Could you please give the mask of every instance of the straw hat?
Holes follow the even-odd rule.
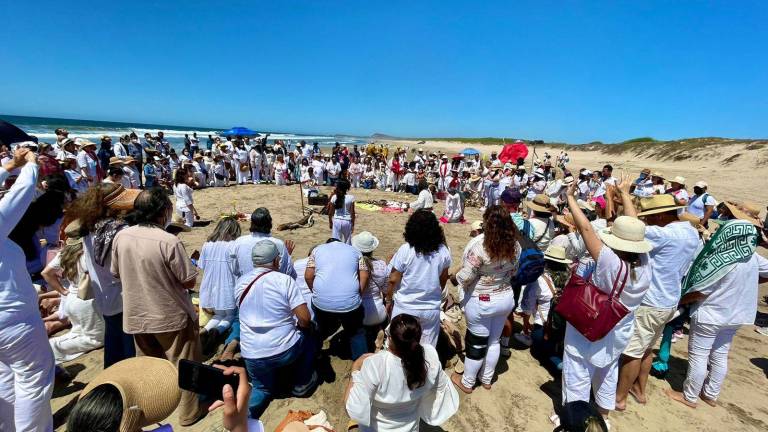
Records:
[[[102,371],[87,385],[80,395],[81,399],[99,385],[110,384],[117,388],[121,396],[124,412],[120,427],[120,432],[136,432],[147,426],[160,422],[172,414],[179,404],[181,393],[178,386],[178,373],[174,365],[168,360],[146,356],[125,359]],[[136,415],[128,415],[131,407],[139,408]]]
[[[699,188],[706,189],[708,188],[708,184],[704,181],[697,181],[694,186]]]
[[[118,185],[112,192],[107,194],[104,198],[103,203],[107,206],[117,210],[129,210],[133,209],[135,200],[142,191],[138,189],[126,189],[123,185]]]
[[[645,224],[637,218],[626,216],[619,216],[611,227],[598,231],[598,235],[606,246],[616,250],[634,253],[648,253],[652,248],[651,244],[645,240]]]
[[[563,180],[563,186],[569,186],[574,182],[574,178],[571,176],[566,176]]]
[[[676,176],[673,180],[670,181],[673,183],[677,183],[682,185],[686,185],[685,184],[686,179],[684,177],[680,176]]]
[[[483,222],[479,220],[475,220],[470,225],[472,230],[477,231],[481,230],[483,227]]]
[[[579,208],[591,211],[595,211],[595,204],[589,201],[585,201],[580,199],[576,201]]]
[[[754,204],[746,203],[739,204],[732,201],[724,201],[724,203],[735,219],[743,220],[751,223],[759,227],[762,226],[759,216],[759,209]]]
[[[529,201],[526,203],[527,207],[535,211],[548,212],[552,210],[552,206],[550,200],[548,196],[544,194],[537,194],[532,201]]]
[[[173,219],[169,226],[170,227],[176,228],[178,231],[183,232],[189,232],[193,229],[192,228],[186,225],[185,221],[182,217],[177,214],[175,214]]]
[[[351,242],[352,242],[352,246],[359,250],[362,253],[367,253],[372,252],[379,246],[379,241],[374,235],[367,231],[364,231],[352,237]]]
[[[566,252],[564,248],[560,246],[551,245],[545,250],[544,258],[548,260],[565,264],[571,264],[572,260],[566,258]]]
[[[664,174],[662,172],[658,171],[659,172],[653,172],[651,175],[651,177],[657,177],[663,179],[665,179]]]
[[[109,162],[109,166],[112,166],[123,165],[123,161],[120,158],[116,157],[110,157]]]
[[[95,143],[86,139],[80,138],[79,138],[75,141],[78,146],[78,148],[82,150],[83,148],[91,146],[96,147]]]
[[[660,195],[654,195],[650,197],[640,199],[640,211],[637,216],[643,216],[678,210],[687,206],[677,204],[673,196],[669,194],[662,194]]]
[[[126,164],[133,163],[137,161],[133,158],[134,157],[129,156],[124,159],[123,158],[123,163]]]
[[[82,244],[83,240],[81,232],[81,223],[79,219],[76,219],[71,222],[65,227],[64,233],[66,237],[66,245],[71,245]]]
[[[469,181],[474,182],[475,182],[481,179],[481,177],[480,176],[476,174],[472,174],[469,179]]]

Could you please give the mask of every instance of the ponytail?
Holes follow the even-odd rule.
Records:
[[[421,327],[417,319],[411,315],[406,314],[402,314],[395,317],[390,324],[390,335],[392,339],[392,344],[396,355],[400,358],[409,389],[413,390],[423,386],[426,382],[427,368],[424,350],[420,343],[422,332]]]
[[[335,191],[335,203],[334,208],[339,209],[344,208],[345,200],[345,196],[350,187],[350,182],[347,180],[342,178],[337,181]]]

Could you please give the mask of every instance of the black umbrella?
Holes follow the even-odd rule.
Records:
[[[29,135],[21,129],[14,125],[5,121],[0,120],[0,141],[10,146],[12,144],[20,142],[29,141],[38,141]]]

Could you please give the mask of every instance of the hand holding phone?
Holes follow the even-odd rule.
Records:
[[[237,393],[240,382],[240,377],[232,372],[225,374],[224,370],[197,362],[184,359],[179,361],[179,377],[178,382],[179,388],[199,394],[211,400],[221,400],[223,387],[227,384],[231,386],[233,392]]]

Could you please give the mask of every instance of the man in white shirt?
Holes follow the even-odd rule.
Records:
[[[304,275],[307,286],[313,293],[312,307],[319,330],[319,338],[321,342],[337,331],[340,325],[349,339],[353,361],[368,351],[363,325],[364,313],[361,294],[368,282],[369,271],[360,252],[352,246],[331,238],[328,243],[315,247],[310,254]]]
[[[686,211],[699,218],[702,225],[706,227],[708,226],[708,222],[718,202],[710,195],[707,192],[708,185],[705,181],[700,181],[695,184],[693,189],[694,194],[688,201]]]
[[[601,181],[600,185],[594,194],[594,197],[600,197],[605,195],[607,189],[607,185],[617,185],[617,179],[611,175],[613,170],[612,166],[608,164],[603,167],[601,174]]]
[[[551,212],[555,209],[551,204],[549,196],[542,194],[537,194],[532,201],[526,202],[526,206],[532,211],[532,215],[528,220],[533,230],[533,235],[532,239],[541,251],[545,251],[549,245],[550,241],[555,235],[555,226]]]
[[[255,244],[264,239],[272,241],[276,246],[280,254],[280,261],[279,272],[285,274],[296,280],[296,273],[290,255],[294,246],[293,242],[286,242],[271,236],[272,220],[269,210],[262,207],[256,209],[251,216],[250,234],[245,235],[235,240],[230,250],[230,269],[236,277],[240,277],[245,274],[251,271],[253,267],[252,261],[250,256],[251,250]]]
[[[651,259],[651,284],[641,304],[635,311],[633,335],[623,353],[616,398],[616,406],[619,411],[625,409],[627,396],[631,393],[639,403],[646,403],[646,386],[653,360],[652,349],[657,343],[667,322],[672,319],[677,309],[681,291],[681,282],[689,268],[701,243],[696,229],[688,221],[679,221],[677,210],[683,207],[677,205],[671,195],[663,194],[640,200],[641,212],[637,215],[646,222],[645,238],[653,247],[649,254]]]
[[[306,396],[313,388],[317,380],[317,375],[313,366],[314,354],[314,343],[305,335],[310,329],[310,312],[293,278],[279,272],[281,257],[277,246],[270,240],[259,240],[250,251],[253,269],[238,279],[236,283],[235,296],[239,306],[240,336],[241,351],[252,387],[252,392],[249,401],[249,418],[258,419],[264,411],[276,390],[276,376],[280,370],[290,368],[293,381],[292,395],[298,397]]]

